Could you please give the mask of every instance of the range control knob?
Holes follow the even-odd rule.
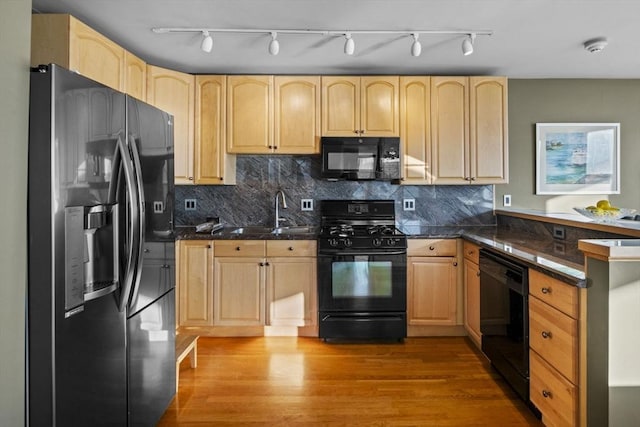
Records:
[[[351,239],[347,238],[345,238],[343,242],[344,246],[347,247],[351,247],[353,242],[352,241]]]
[[[381,246],[383,242],[382,239],[378,238],[374,238],[372,241],[373,246],[378,247],[380,247]]]
[[[337,239],[333,238],[329,239],[328,238],[328,242],[330,246],[334,247],[338,245],[339,243],[339,241]]]
[[[396,239],[390,238],[389,240],[388,238],[388,242],[387,240],[389,246],[395,246],[396,242],[397,243]]]

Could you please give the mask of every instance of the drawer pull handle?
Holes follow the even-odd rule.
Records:
[[[544,294],[550,294],[551,292],[551,288],[546,287],[542,287],[544,288],[541,288],[541,292]]]
[[[543,389],[542,392],[543,397],[548,398],[552,398],[552,393],[550,391],[546,390]]]
[[[293,251],[295,249],[293,247],[289,247],[288,249],[289,251]]]
[[[542,333],[541,334],[544,339],[552,338],[552,333],[549,331],[542,331]]]
[[[429,250],[433,251],[434,249],[435,251],[435,247],[433,246],[429,246]]]

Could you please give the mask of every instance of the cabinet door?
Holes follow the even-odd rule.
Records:
[[[360,128],[360,134],[367,136],[377,136],[386,137],[399,136],[399,76],[393,76],[384,77],[380,76],[370,76],[368,77],[361,77],[361,86],[360,90],[361,96]]]
[[[480,315],[480,273],[478,264],[464,258],[464,287],[465,327],[471,339],[475,342],[477,346],[481,346]]]
[[[316,324],[317,313],[316,309],[317,305],[316,298],[317,291],[316,286],[317,281],[316,274],[316,257],[289,257],[287,258],[268,258],[268,293],[267,297],[268,305],[268,315],[267,324],[275,326],[311,326]]]
[[[258,154],[272,152],[273,144],[273,76],[228,76],[227,81],[227,152],[232,153]]]
[[[265,258],[243,257],[216,257],[214,261],[215,276],[214,285],[214,326],[259,326],[264,325],[265,315]]]
[[[124,49],[75,18],[70,17],[69,62],[69,69],[77,71],[83,75],[120,91],[125,91],[125,53]]]
[[[194,118],[195,76],[154,66],[147,66],[147,102],[173,115],[174,123],[174,175],[176,184],[193,184],[194,177],[193,170],[194,140]]]
[[[408,291],[407,304],[409,325],[456,325],[456,318],[457,295],[456,288],[456,262],[454,257],[410,257],[408,261],[409,268],[408,275]]]
[[[431,111],[432,151],[432,175],[434,184],[466,184],[471,183],[471,176],[468,170],[469,148],[468,116],[469,112],[468,105],[468,77],[431,77]]]
[[[359,134],[360,126],[360,78],[351,76],[323,76],[321,80],[322,88],[322,136],[353,136]]]
[[[179,242],[179,277],[178,282],[179,304],[179,326],[208,326],[213,324],[213,255],[212,242],[197,240],[184,240]]]
[[[196,80],[195,113],[195,139],[194,168],[196,184],[235,184],[235,156],[226,154],[226,76],[216,75],[197,75]]]
[[[400,138],[403,145],[403,184],[412,185],[431,184],[430,160],[431,153],[430,104],[431,100],[430,91],[430,78],[421,76],[413,77],[404,75],[400,80]]]
[[[470,176],[475,179],[474,184],[495,184],[508,182],[508,138],[507,115],[507,79],[503,77],[470,77]]]
[[[274,76],[274,133],[274,151],[279,154],[310,154],[319,153],[320,123],[320,76]]]
[[[146,62],[129,52],[125,50],[125,93],[126,93],[142,101],[146,101]]]

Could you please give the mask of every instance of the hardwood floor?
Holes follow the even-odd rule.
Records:
[[[160,427],[241,425],[300,426],[314,425],[331,426],[542,426],[539,422],[469,341],[463,337],[407,338],[404,343],[374,344],[325,343],[316,338],[285,337],[231,338],[201,337],[198,344],[198,368],[190,369],[188,361],[181,364],[179,392],[159,423]]]

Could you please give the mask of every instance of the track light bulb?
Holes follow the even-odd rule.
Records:
[[[417,33],[413,33],[412,35],[414,40],[411,47],[411,55],[415,57],[416,57],[420,56],[421,52],[421,44],[418,40],[419,34]]]
[[[474,43],[476,35],[477,34],[473,33],[471,34],[470,34],[463,40],[462,45],[462,51],[464,56],[467,56],[473,53],[474,49],[473,43]]]
[[[344,53],[347,55],[353,55],[355,51],[355,43],[353,39],[352,38],[351,33],[346,33],[345,35],[346,41],[344,47]]]
[[[213,44],[213,40],[208,31],[204,30],[206,31],[201,32],[204,37],[201,44],[201,50],[209,54],[212,50]]]
[[[277,39],[277,32],[271,32],[271,35],[272,39],[269,44],[269,53],[274,56],[278,54],[279,52],[279,42]]]

